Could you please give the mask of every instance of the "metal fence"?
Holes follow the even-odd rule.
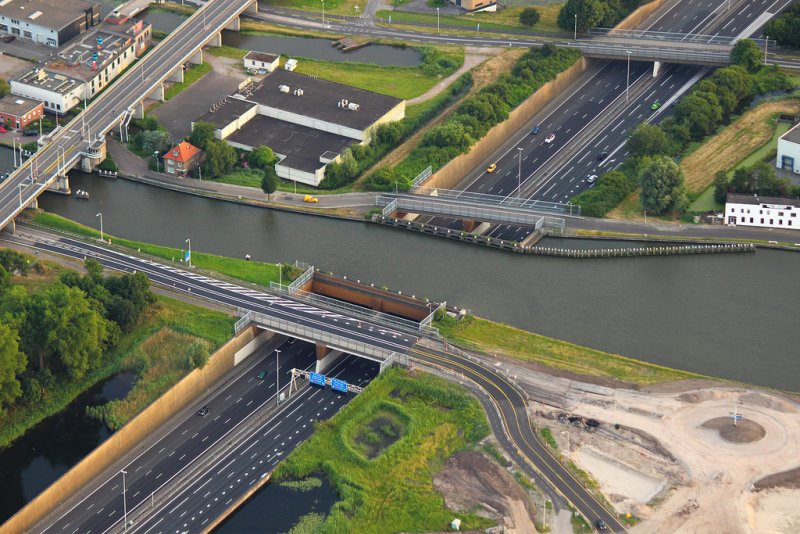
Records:
[[[428,178],[432,175],[432,166],[429,166],[425,169],[412,180],[410,190],[414,191]]]
[[[299,277],[288,286],[288,292],[292,294],[314,277],[314,266],[299,261],[295,261],[295,267],[305,269],[302,275]]]

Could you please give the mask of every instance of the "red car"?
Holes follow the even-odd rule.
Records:
[[[1,125],[0,126],[0,133],[5,133],[7,132],[6,128]]]

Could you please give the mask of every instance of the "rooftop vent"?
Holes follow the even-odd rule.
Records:
[[[348,102],[347,109],[348,109],[352,111],[356,111],[359,109],[360,105],[356,103],[350,102],[349,104]]]
[[[288,93],[290,92],[290,87],[287,85],[280,85],[279,88],[280,92],[289,94]]]
[[[303,89],[297,89],[294,91],[294,95],[299,96],[303,96],[304,92]]]

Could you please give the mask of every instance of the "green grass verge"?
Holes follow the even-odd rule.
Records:
[[[248,52],[247,50],[239,49],[231,46],[223,45],[223,46],[207,48],[204,52],[208,53],[213,56],[218,57],[224,57],[234,59],[243,59]]]
[[[166,89],[164,97],[167,101],[173,98],[197,81],[202,77],[212,71],[211,67],[207,62],[199,65],[190,65],[184,72],[184,82],[175,83]]]
[[[192,250],[192,264],[199,268],[217,272],[238,279],[257,284],[268,286],[270,281],[278,282],[280,277],[278,265],[221,256],[199,252]],[[54,214],[44,212],[36,214],[33,218],[33,223],[46,227],[71,233],[90,238],[99,238],[101,234],[97,230]],[[105,234],[106,238],[111,238],[114,245],[136,250],[172,262],[176,262],[183,257],[183,251],[179,249],[114,237]]]
[[[327,0],[324,6],[326,15],[333,14],[356,16],[360,13],[367,4],[367,0]],[[322,14],[322,3],[318,0],[266,0],[262,2],[265,6],[276,7],[283,7],[293,9],[308,11],[313,14],[317,14],[321,20]],[[358,11],[355,6],[358,6]]]
[[[542,427],[539,429],[539,433],[543,441],[550,447],[555,450],[557,450],[558,446],[556,441],[553,436],[550,428],[546,427]]]
[[[165,328],[192,338],[205,340],[210,350],[215,350],[231,337],[235,320],[226,314],[210,310],[158,295],[157,302],[135,329],[121,336],[116,346],[104,356],[103,365],[87,374],[85,378],[79,381],[56,380],[55,384],[45,392],[42,400],[33,405],[22,404],[9,408],[7,414],[0,419],[0,448],[4,447],[46,418],[61,411],[79,395],[102,380],[125,370],[142,366],[146,360],[148,364],[159,365],[156,361],[148,361],[146,355],[140,349],[153,335]],[[144,400],[137,412],[144,408],[150,401]]]
[[[214,178],[212,181],[237,185],[257,188],[261,191],[261,183],[263,176],[263,172],[259,170],[249,169],[242,169],[218,178]]]
[[[325,533],[362,533],[444,531],[454,517],[462,518],[462,530],[482,529],[492,525],[490,521],[472,514],[447,510],[441,494],[433,487],[432,478],[450,455],[475,443],[488,433],[488,423],[480,404],[463,389],[434,376],[423,373],[412,375],[407,371],[394,367],[383,373],[331,420],[317,424],[313,436],[292,452],[275,472],[276,479],[300,479],[318,473],[324,473],[332,483],[341,500],[334,505],[324,523],[316,532]],[[407,431],[373,460],[368,460],[357,450],[353,441],[376,417],[388,409],[408,419]]]
[[[582,375],[610,377],[631,383],[646,385],[690,378],[701,378],[702,375],[668,368],[550,338],[469,315],[457,323],[453,318],[437,321],[437,325],[444,336],[454,342],[485,353],[501,355],[544,365],[551,368],[571,372]]]
[[[725,207],[720,204],[718,204],[714,198],[714,187],[712,186],[702,192],[690,205],[687,212],[697,212],[720,211]]]

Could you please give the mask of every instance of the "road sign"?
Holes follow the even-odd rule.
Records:
[[[331,386],[332,390],[341,392],[346,393],[348,390],[348,386],[346,382],[338,379],[331,379]]]
[[[322,374],[311,372],[309,376],[309,380],[311,384],[319,385],[320,386],[325,386],[325,376]]]

